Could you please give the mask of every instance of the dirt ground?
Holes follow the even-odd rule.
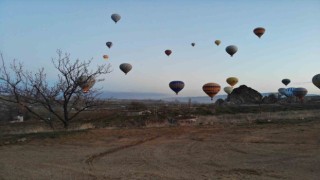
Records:
[[[249,124],[216,124],[208,126],[171,127],[135,129],[95,129],[58,138],[33,139],[20,143],[0,146],[0,179],[123,179],[319,179],[320,175],[320,120],[305,121],[279,124],[275,123]]]

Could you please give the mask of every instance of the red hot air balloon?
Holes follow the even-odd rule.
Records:
[[[79,85],[82,90],[84,94],[85,93],[90,92],[88,91],[92,88],[96,81],[95,81],[94,77],[90,77],[86,76],[82,75],[84,76],[80,76],[77,80],[78,87]]]
[[[307,89],[300,87],[298,88],[294,88],[293,91],[293,95],[299,98],[302,103],[304,98],[304,97],[307,93],[308,92]]]
[[[261,37],[265,32],[265,28],[262,27],[258,27],[253,30],[254,34],[260,38],[261,38]]]
[[[172,52],[171,50],[165,50],[165,54],[168,56],[170,56]]]

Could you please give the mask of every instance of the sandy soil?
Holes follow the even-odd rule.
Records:
[[[218,124],[210,126],[174,127],[135,129],[119,129],[115,130],[105,129],[98,129],[54,139],[34,139],[27,142],[11,145],[0,146],[0,179],[138,179],[319,179],[320,175],[320,122],[316,120],[298,123],[274,124],[249,124],[228,125]]]

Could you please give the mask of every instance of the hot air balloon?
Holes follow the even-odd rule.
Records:
[[[132,65],[128,63],[124,63],[119,66],[119,68],[126,74],[132,69]]]
[[[112,47],[113,43],[111,42],[106,42],[106,46],[110,49]]]
[[[289,80],[291,79],[284,79],[283,78],[282,83],[287,86],[291,81]]]
[[[226,79],[226,81],[229,85],[233,87],[234,85],[238,83],[238,78],[234,77],[230,77]]]
[[[195,43],[191,43],[191,44],[194,48],[195,44]]]
[[[109,56],[107,55],[103,55],[103,58],[106,60],[110,59],[109,58]]]
[[[224,86],[224,90],[228,95],[232,93],[233,89],[233,87],[229,86],[225,87]]]
[[[215,43],[218,47],[219,46],[221,42],[220,40],[216,40]]]
[[[286,88],[284,92],[284,94],[286,97],[290,97],[293,96],[293,90],[296,89],[292,87],[290,88]]]
[[[221,88],[219,84],[211,82],[212,83],[208,83],[204,85],[203,86],[202,88],[205,93],[210,97],[211,97],[211,100],[213,100],[213,97],[219,92]]]
[[[285,95],[285,90],[287,89],[283,88],[279,88],[278,91],[280,95]]]
[[[312,79],[313,84],[320,89],[320,74],[316,74],[318,75],[315,75]]]
[[[122,17],[118,14],[113,14],[112,13],[111,18],[116,24],[121,18]]]
[[[307,94],[307,91],[308,93],[307,89],[303,88],[304,87],[300,87],[298,88],[294,88],[293,93],[295,96],[299,98],[302,103],[303,101],[304,96]]]
[[[88,91],[92,88],[96,81],[95,81],[94,77],[90,77],[86,76],[82,75],[84,76],[80,76],[77,80],[77,83],[80,88],[81,88],[84,93],[90,92]]]
[[[232,57],[238,50],[237,46],[233,45],[228,46],[226,48],[226,52]]]
[[[173,52],[170,50],[165,50],[165,54],[168,56],[171,56],[169,55]]]
[[[179,92],[183,89],[185,85],[183,81],[172,81],[169,83],[169,87],[178,95]]]
[[[262,27],[258,27],[253,30],[254,34],[258,36],[260,39],[261,37],[265,32],[265,29]]]

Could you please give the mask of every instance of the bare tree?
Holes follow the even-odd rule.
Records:
[[[7,67],[1,53],[0,78],[0,100],[15,103],[25,109],[38,118],[48,123],[53,128],[52,121],[47,116],[40,113],[34,107],[41,107],[51,114],[63,123],[64,127],[68,129],[69,122],[86,109],[100,105],[102,102],[98,97],[101,93],[101,89],[91,89],[87,92],[83,92],[79,83],[79,78],[86,77],[85,81],[94,78],[96,82],[102,81],[105,79],[98,79],[100,76],[111,72],[111,65],[99,65],[93,70],[89,70],[92,60],[82,61],[78,59],[73,62],[70,58],[70,54],[57,50],[58,58],[56,59],[52,59],[53,67],[57,70],[58,74],[56,82],[48,82],[44,67],[34,72],[25,70],[23,64],[19,63],[15,60]]]

